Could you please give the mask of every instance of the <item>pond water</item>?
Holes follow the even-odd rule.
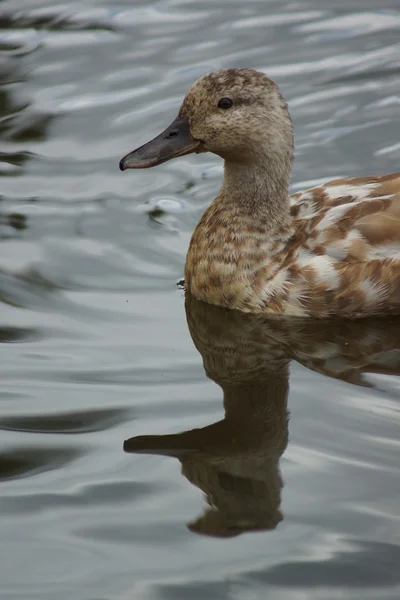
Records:
[[[278,82],[289,104],[295,125],[296,153],[292,182],[294,190],[336,177],[399,171],[400,78],[400,14],[398,0],[306,0],[298,3],[281,0],[94,0],[90,1],[4,0],[0,4],[1,153],[0,158],[0,373],[0,597],[9,600],[208,600],[276,600],[397,599],[400,595],[400,378],[400,321],[295,325],[231,313],[186,298],[178,288],[190,235],[202,211],[216,194],[223,174],[221,161],[213,155],[188,156],[148,171],[119,173],[118,161],[125,154],[170,124],[188,87],[201,74],[221,67],[248,66],[261,69]]]

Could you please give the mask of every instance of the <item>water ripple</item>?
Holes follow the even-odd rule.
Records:
[[[379,354],[370,373],[351,368],[342,381],[319,373],[309,336],[298,345],[297,361],[290,363],[289,422],[263,435],[276,406],[261,414],[243,411],[237,429],[224,415],[221,388],[207,378],[183,317],[183,296],[174,285],[182,276],[189,237],[202,211],[216,194],[222,177],[222,162],[214,155],[189,156],[148,171],[120,174],[119,158],[165,128],[175,117],[184,94],[196,77],[216,68],[249,66],[261,69],[278,82],[291,109],[297,143],[292,182],[293,190],[335,177],[399,170],[399,0],[336,1],[228,0],[142,0],[97,1],[4,0],[0,4],[0,181],[0,363],[2,386],[0,393],[0,515],[2,596],[22,600],[154,599],[255,598],[329,600],[344,597],[395,600],[399,594],[397,521],[399,386],[396,376],[397,354]],[[324,365],[333,370],[349,358],[345,351]],[[222,343],[229,327],[216,336],[214,350]],[[394,346],[396,329],[393,323],[389,334]],[[244,363],[252,357],[248,346]]]

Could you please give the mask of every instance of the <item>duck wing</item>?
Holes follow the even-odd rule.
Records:
[[[297,234],[295,256],[292,269],[293,289],[289,300],[293,307],[314,316],[326,316],[337,315],[357,317],[367,314],[400,313],[400,172],[395,174],[361,178],[339,179],[291,196],[291,210]]]
[[[349,261],[366,262],[376,259],[400,259],[400,172],[394,174],[360,178],[338,179],[306,191],[294,194],[291,198],[291,212],[303,237],[302,244],[304,250],[317,255],[327,255],[339,261]]]

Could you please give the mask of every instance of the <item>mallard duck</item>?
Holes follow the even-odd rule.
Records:
[[[251,69],[227,69],[206,75],[195,82],[184,99],[177,117],[169,127],[156,138],[125,156],[120,162],[120,170],[152,167],[171,159],[191,153],[212,152],[224,158],[224,180],[218,195],[202,216],[192,236],[185,264],[185,285],[189,292],[204,302],[252,313],[320,317],[340,316],[352,318],[376,314],[400,314],[400,174],[339,179],[290,196],[288,191],[294,147],[292,125],[287,105],[276,84],[262,73]]]

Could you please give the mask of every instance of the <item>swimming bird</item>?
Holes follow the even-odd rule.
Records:
[[[400,314],[400,173],[339,179],[290,196],[289,186],[294,146],[292,124],[287,104],[275,83],[263,73],[252,69],[226,69],[205,75],[193,84],[183,101],[177,117],[167,129],[151,141],[126,155],[120,162],[120,170],[152,167],[168,160],[191,153],[212,152],[224,159],[224,178],[219,194],[205,211],[192,235],[185,264],[185,287],[193,296],[208,303],[246,312],[276,315],[325,318],[335,316],[354,318],[371,315]]]

